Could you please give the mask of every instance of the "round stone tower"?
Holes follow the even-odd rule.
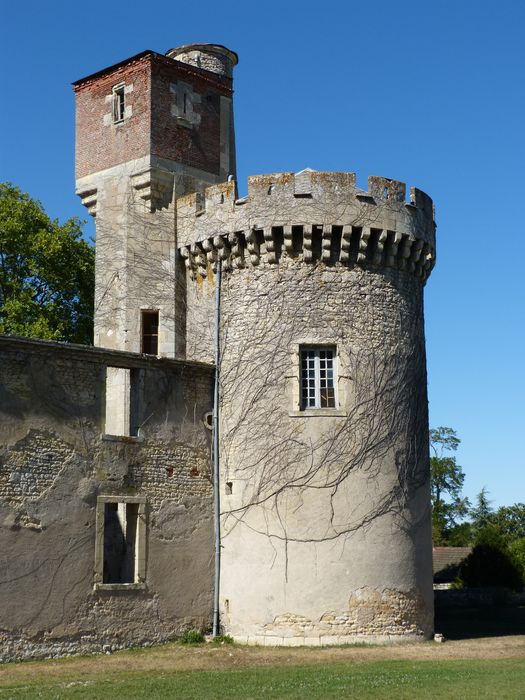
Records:
[[[233,182],[208,188],[203,200],[191,195],[179,200],[177,214],[179,245],[196,293],[187,314],[197,314],[213,296],[202,289],[216,284],[212,269],[222,268],[220,323],[220,447],[222,532],[221,619],[225,631],[241,641],[265,644],[320,644],[429,638],[433,627],[433,607],[426,378],[422,290],[435,261],[435,229],[432,201],[415,187],[406,203],[404,183],[378,177],[370,177],[368,191],[356,188],[354,174],[307,171],[250,177],[247,198],[237,199]],[[205,323],[194,317],[187,328],[204,330]]]

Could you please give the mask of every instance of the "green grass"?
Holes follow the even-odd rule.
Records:
[[[64,698],[82,698],[92,700],[105,700],[118,697],[159,699],[166,698],[209,700],[224,698],[229,700],[257,698],[358,698],[379,700],[404,698],[412,700],[444,698],[466,700],[470,698],[521,699],[525,698],[525,659],[504,659],[500,660],[389,661],[357,663],[338,663],[307,667],[293,666],[258,667],[240,670],[210,671],[198,671],[122,673],[109,679],[95,678],[91,681],[46,683],[45,677],[31,680],[31,685],[0,686],[0,699],[37,698],[41,700],[56,700]]]

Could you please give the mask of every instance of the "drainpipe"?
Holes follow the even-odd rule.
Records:
[[[221,551],[220,536],[220,501],[219,478],[219,389],[220,367],[220,313],[222,261],[219,257],[217,261],[216,276],[215,321],[215,368],[213,414],[213,473],[214,507],[215,545],[214,576],[213,609],[213,638],[219,634],[220,626],[219,602]]]

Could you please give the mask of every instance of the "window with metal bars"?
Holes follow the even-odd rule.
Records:
[[[325,408],[335,408],[336,404],[335,389],[335,364],[336,352],[334,347],[306,347],[300,349],[300,400],[301,410]]]
[[[119,122],[124,120],[125,112],[125,98],[124,85],[118,85],[113,88],[113,122]]]

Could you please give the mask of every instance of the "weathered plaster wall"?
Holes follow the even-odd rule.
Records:
[[[201,420],[210,407],[212,368],[201,365],[140,357],[97,349],[1,337],[0,348],[0,659],[19,658],[98,650],[105,644],[117,647],[161,641],[177,635],[185,627],[199,627],[208,623],[212,581],[212,544],[209,433]],[[94,590],[95,508],[98,496],[146,496],[146,584],[143,590]],[[126,367],[141,375],[140,438],[101,437],[104,432],[104,381],[106,365]]]
[[[230,483],[231,495],[222,490],[223,538],[221,603],[225,628],[239,640],[275,644],[321,644],[363,639],[380,640],[428,637],[432,630],[432,588],[426,387],[421,284],[413,276],[396,270],[374,271],[354,267],[310,265],[286,259],[278,265],[237,270],[225,275],[222,298],[224,343],[221,370],[221,417],[222,481]],[[338,348],[338,405],[336,410],[298,411],[298,353],[300,345],[329,345]]]

